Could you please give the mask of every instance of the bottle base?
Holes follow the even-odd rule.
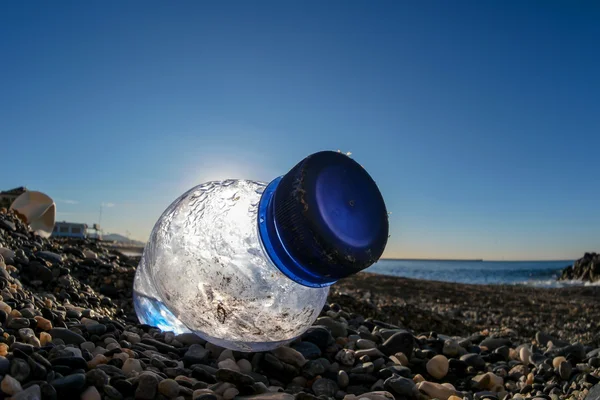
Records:
[[[175,317],[161,301],[134,291],[133,298],[134,307],[139,320],[143,324],[159,328],[163,331],[170,331],[177,334],[186,333],[193,333],[205,340],[218,346],[236,351],[245,352],[257,352],[268,351],[292,342],[295,338],[291,338],[288,340],[268,342],[255,342],[233,341],[216,338],[201,332],[191,330],[184,325],[179,319]]]

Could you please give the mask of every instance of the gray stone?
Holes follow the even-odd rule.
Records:
[[[326,327],[330,330],[333,337],[347,337],[347,328],[342,323],[335,320],[329,317],[320,317],[316,319],[315,325],[321,325]]]
[[[337,378],[338,386],[343,389],[349,385],[349,378],[348,374],[345,371],[341,370],[338,373]]]
[[[408,332],[402,332],[402,331],[394,334],[387,339],[379,348],[385,355],[389,356],[399,352],[403,353],[410,359],[413,351],[414,345],[414,340],[413,335]]]
[[[417,398],[419,393],[416,386],[412,379],[407,378],[398,376],[393,376],[386,379],[384,383],[384,389],[400,396],[411,398]]]
[[[40,400],[42,397],[40,386],[36,384],[30,386],[26,389],[13,395],[11,399],[14,400]]]
[[[337,384],[333,381],[329,379],[323,378],[315,380],[312,386],[312,391],[318,396],[324,395],[323,396],[331,397],[335,394],[338,389]]]
[[[78,346],[86,341],[84,337],[76,333],[65,328],[52,328],[49,332],[53,339],[59,339],[63,340],[65,344],[74,344]]]
[[[146,375],[140,375],[138,382],[138,386],[135,392],[135,399],[140,400],[153,400],[156,394],[158,385],[158,379],[153,375],[148,374]]]

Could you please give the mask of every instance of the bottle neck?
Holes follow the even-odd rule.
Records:
[[[299,284],[310,287],[317,288],[329,286],[336,282],[336,279],[317,273],[304,266],[289,253],[278,232],[278,227],[274,212],[275,192],[282,177],[278,177],[268,184],[263,193],[260,200],[258,210],[258,228],[260,237],[265,251],[275,266],[286,276]]]

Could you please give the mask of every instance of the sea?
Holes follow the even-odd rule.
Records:
[[[538,287],[561,287],[577,285],[585,285],[578,281],[556,281],[562,269],[573,264],[573,260],[545,261],[494,261],[472,260],[419,260],[383,259],[364,271],[378,274],[418,279],[472,284],[513,285],[526,285]]]

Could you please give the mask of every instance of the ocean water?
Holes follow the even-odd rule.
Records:
[[[473,284],[512,284],[529,285],[539,287],[560,287],[572,285],[582,285],[582,282],[572,281],[560,282],[556,280],[563,268],[573,264],[572,260],[548,261],[487,261],[409,260],[385,259],[378,262],[366,270],[366,272],[410,278]]]

